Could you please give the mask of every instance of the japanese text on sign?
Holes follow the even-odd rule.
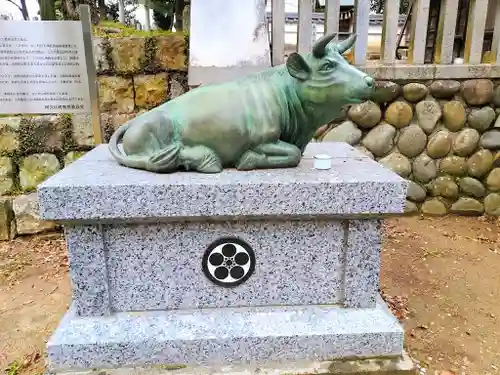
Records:
[[[90,100],[82,30],[81,23],[76,21],[47,21],[37,22],[15,21],[1,21],[0,26],[0,114],[53,113],[75,113],[90,112]]]

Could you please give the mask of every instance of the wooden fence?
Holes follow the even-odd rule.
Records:
[[[500,64],[500,0],[470,0],[468,4],[468,12],[463,56],[464,64],[471,65],[484,63],[483,56],[483,48],[488,11],[495,10],[492,42],[487,62],[494,64]],[[453,63],[459,4],[459,0],[442,0],[440,4],[432,63],[440,65],[448,65]],[[414,0],[412,9],[409,33],[408,59],[403,64],[420,65],[426,63],[426,50],[428,42],[430,0]],[[396,51],[400,29],[398,25],[399,16],[400,0],[385,0],[385,6],[380,54],[379,65],[392,66],[401,62],[396,59]],[[370,0],[355,0],[353,30],[358,36],[352,55],[354,65],[365,65],[367,61],[369,26]],[[272,0],[272,27],[271,36],[273,65],[284,63],[285,53],[285,0]],[[297,49],[299,53],[310,51],[313,43],[312,0],[298,0],[299,8],[297,36]],[[326,0],[324,19],[325,33],[339,32],[340,5],[338,0]]]

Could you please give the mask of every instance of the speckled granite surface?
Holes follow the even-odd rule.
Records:
[[[49,220],[82,220],[164,218],[170,219],[243,216],[259,217],[301,215],[355,215],[385,213],[402,213],[406,194],[407,182],[345,143],[310,143],[298,168],[248,171],[226,170],[218,174],[205,174],[186,172],[162,175],[120,166],[108,155],[107,145],[101,145],[44,182],[38,188],[41,218]],[[313,170],[312,155],[326,152],[333,156],[332,169],[324,171]]]
[[[53,370],[84,368],[102,368],[159,364],[194,364],[198,365],[260,361],[315,359],[322,360],[350,356],[372,356],[401,355],[403,351],[403,330],[397,321],[382,304],[372,309],[344,309],[330,306],[239,308],[193,310],[141,313],[121,313],[108,317],[78,318],[69,310],[47,345],[49,368]]]
[[[380,261],[381,241],[381,220],[350,220],[347,233],[347,241],[345,250],[344,277],[344,306],[348,307],[369,308],[375,305],[379,289]]]
[[[103,369],[97,368],[86,370],[77,370],[56,372],[49,372],[53,375],[95,375],[105,371],[107,375],[227,375],[301,375],[305,374],[326,375],[419,375],[421,367],[404,351],[402,355],[386,357],[382,357],[343,359],[336,359],[323,361],[317,360],[303,360],[267,361],[263,363],[228,364],[202,365],[191,366],[171,364],[144,366],[109,368]]]
[[[68,258],[70,266],[69,270],[72,283],[72,296],[75,313],[81,316],[92,315],[108,315],[111,313],[110,304],[110,295],[107,265],[107,256],[101,226],[98,225],[94,226],[89,225],[87,226],[66,226],[64,231],[68,252]]]
[[[193,223],[103,226],[107,260],[109,286],[112,310],[118,311],[210,307],[324,304],[340,303],[343,296],[344,228],[341,222],[331,221],[302,221],[286,222],[253,221],[247,222]],[[244,283],[235,288],[222,288],[211,282],[202,271],[202,257],[207,246],[213,241],[224,236],[236,236],[246,241],[254,250],[257,262],[254,274]],[[367,248],[366,252],[378,251]]]
[[[105,315],[115,311],[131,311],[239,306],[296,305],[340,303],[347,307],[373,307],[378,294],[380,263],[380,220],[344,221],[324,220],[276,221],[135,224],[123,225],[69,226],[65,228],[70,264],[75,310],[80,316]],[[246,282],[235,288],[222,288],[211,282],[202,272],[202,257],[207,246],[215,240],[225,236],[235,236],[244,240],[253,248],[256,258],[255,272]]]

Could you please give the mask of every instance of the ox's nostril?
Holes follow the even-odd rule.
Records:
[[[372,77],[365,76],[365,81],[367,86],[371,88],[373,87],[373,85],[374,81]]]
[[[368,87],[371,88],[374,86],[374,79],[368,76],[365,76],[365,81]]]

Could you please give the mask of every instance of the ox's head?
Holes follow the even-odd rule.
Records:
[[[373,79],[349,63],[342,55],[354,45],[356,38],[356,34],[337,44],[331,43],[337,34],[329,34],[319,39],[313,46],[312,52],[303,57],[297,53],[291,54],[288,58],[286,64],[289,74],[298,80],[298,87],[300,98],[318,105],[328,105],[337,104],[342,106],[348,104],[357,103],[369,98],[374,85]]]

